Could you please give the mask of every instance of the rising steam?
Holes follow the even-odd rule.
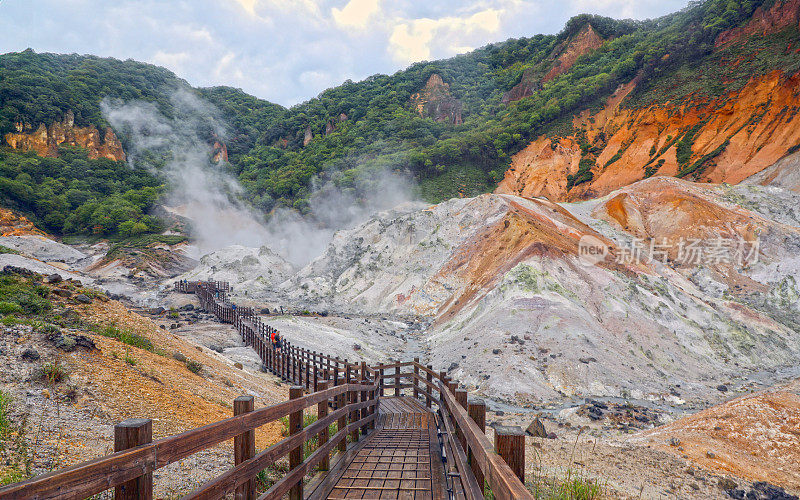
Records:
[[[102,110],[109,123],[127,139],[129,162],[146,165],[164,177],[170,190],[165,203],[191,221],[191,237],[197,249],[196,257],[236,244],[251,247],[266,246],[295,266],[302,266],[323,253],[336,230],[351,227],[368,219],[371,214],[412,200],[413,184],[407,177],[389,172],[379,172],[357,180],[357,189],[341,190],[331,182],[315,186],[309,201],[310,213],[304,217],[289,209],[277,210],[267,221],[240,201],[242,189],[237,180],[212,161],[211,138],[216,137],[223,141],[226,136],[226,128],[217,110],[187,90],[178,90],[171,96],[175,117],[165,117],[154,104],[138,101],[125,103],[106,99],[102,102]],[[166,163],[158,170],[158,158],[166,158]],[[357,198],[356,191],[363,194]]]

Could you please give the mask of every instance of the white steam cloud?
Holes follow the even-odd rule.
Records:
[[[164,116],[153,103],[104,100],[101,108],[109,123],[127,138],[129,161],[154,167],[153,158],[166,157],[166,163],[158,172],[165,177],[170,190],[167,202],[178,213],[191,221],[191,237],[198,251],[196,257],[233,245],[256,247],[266,246],[295,266],[302,266],[321,255],[337,230],[351,227],[367,220],[372,214],[413,200],[413,183],[407,176],[385,171],[356,180],[356,189],[340,189],[330,182],[315,186],[309,201],[310,213],[304,217],[290,209],[278,209],[267,221],[240,201],[242,189],[237,180],[212,161],[212,146],[210,138],[226,139],[226,128],[215,108],[186,90],[178,90],[170,97],[176,114],[171,118]],[[357,198],[356,191],[363,194]]]
[[[167,161],[160,173],[165,176],[170,191],[167,203],[176,208],[176,212],[190,220],[193,241],[201,255],[233,244],[258,247],[267,240],[268,234],[262,222],[236,198],[241,191],[239,183],[211,161],[211,145],[208,138],[215,136],[224,139],[226,131],[213,108],[189,92],[182,90],[174,93],[171,98],[176,117],[169,120],[153,104],[140,102],[124,103],[105,100],[102,104],[103,115],[113,127],[123,132],[129,141],[129,157],[132,161],[166,154]]]

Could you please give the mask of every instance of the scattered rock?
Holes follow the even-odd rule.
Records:
[[[547,434],[547,439],[549,439],[553,440],[557,439],[557,435],[553,432],[551,432]]]
[[[193,311],[194,309],[194,305],[192,304],[184,304],[186,305],[182,306],[177,310],[182,311]]]
[[[530,435],[534,437],[546,438],[548,435],[544,425],[538,416],[537,416],[531,424],[527,427],[526,432]]]
[[[733,498],[737,499],[758,500],[798,500],[798,496],[787,493],[784,489],[765,482],[755,482],[748,492],[745,488],[739,489],[730,488],[726,489],[727,494]]]
[[[224,352],[224,350],[221,346],[213,344],[209,346],[209,350],[210,349],[215,352],[220,353],[220,354]]]
[[[493,354],[497,355],[501,353],[503,351],[500,349],[493,349],[492,352]]]
[[[44,279],[45,283],[53,284],[58,283],[62,281],[62,277],[58,274],[50,274]]]
[[[354,351],[359,351],[361,350],[361,346],[359,344],[355,343],[354,343],[352,347]]]
[[[75,300],[79,302],[84,304],[88,304],[92,303],[92,299],[86,295],[84,294],[79,294],[75,296]]]
[[[726,392],[728,391],[728,387],[726,385],[722,384],[717,386],[717,390],[721,392]]]
[[[234,367],[240,370],[243,370],[243,366],[242,363],[238,362],[235,362],[234,365]]]
[[[269,315],[270,313],[270,309],[268,308],[264,308],[260,309],[259,313],[263,315]]]
[[[181,362],[186,362],[187,359],[186,356],[179,352],[175,352],[174,354],[173,352],[173,358],[178,361]]]
[[[710,450],[706,452],[706,454],[707,458],[714,459],[716,458],[716,454]]]
[[[676,447],[680,445],[681,443],[680,439],[673,437],[666,442],[671,446]]]
[[[737,488],[738,484],[733,480],[729,478],[725,477],[718,478],[718,485],[720,489],[725,490],[732,490]]]
[[[51,294],[61,297],[68,298],[72,296],[72,292],[71,291],[66,289],[57,288],[52,290]]]
[[[36,361],[40,359],[40,355],[38,351],[32,348],[27,348],[22,352],[21,357],[23,360],[30,361]]]
[[[588,364],[592,362],[596,362],[597,360],[593,357],[588,357],[586,358],[579,358],[579,360],[581,363]]]
[[[66,334],[59,331],[56,331],[49,334],[47,338],[51,342],[58,348],[67,352],[71,352],[78,348],[86,351],[91,351],[97,348],[94,342],[91,338],[82,335],[70,334]]]
[[[454,370],[459,367],[459,364],[456,362],[452,362],[448,368],[447,372]]]
[[[148,314],[153,315],[160,315],[166,312],[166,309],[162,307],[155,307],[147,310]]]

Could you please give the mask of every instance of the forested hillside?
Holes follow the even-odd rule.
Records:
[[[36,54],[32,50],[0,56],[0,134],[27,133],[63,120],[69,110],[74,114],[75,126],[107,128],[100,106],[102,98],[152,101],[166,117],[176,113],[170,97],[177,88],[191,90],[216,106],[227,123],[228,168],[237,175],[251,204],[266,212],[287,205],[306,212],[313,180],[331,180],[342,188],[369,189],[371,175],[388,169],[408,173],[418,181],[422,197],[430,201],[490,191],[502,180],[512,156],[540,135],[572,133],[572,117],[584,110],[599,110],[616,89],[636,78],[637,84],[629,98],[630,105],[644,105],[660,98],[674,99],[698,90],[691,73],[706,74],[720,33],[745,24],[758,7],[765,9],[782,0],[707,0],[665,17],[646,21],[622,21],[587,15],[572,18],[558,35],[538,35],[494,44],[446,60],[418,63],[392,75],[374,75],[360,82],[347,82],[289,110],[228,87],[194,89],[165,69],[142,63],[75,55]],[[161,183],[153,172],[103,159],[90,159],[71,149],[50,160],[5,149],[0,157],[0,192],[2,203],[33,215],[37,223],[54,233],[115,235],[121,233],[156,231],[160,228],[144,215],[157,198]],[[754,72],[765,74],[797,56],[788,54],[764,60],[736,78],[718,79],[700,90],[713,97],[743,84]],[[592,178],[588,167],[570,178],[573,186]],[[668,95],[663,82],[680,73],[685,86],[672,85]],[[124,207],[124,214],[106,215],[106,206]],[[127,138],[116,130],[125,149]],[[581,145],[588,153],[593,144]]]

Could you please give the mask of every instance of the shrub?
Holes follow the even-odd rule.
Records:
[[[45,363],[38,372],[38,378],[43,381],[48,385],[54,385],[60,383],[68,378],[68,373],[65,366],[61,362],[57,360],[58,361]]]
[[[0,277],[0,301],[16,305],[22,310],[19,312],[29,315],[39,315],[47,312],[51,310],[52,304],[46,297],[50,290],[40,285],[35,284],[33,279],[13,274],[5,274]],[[48,290],[44,293],[42,289]]]
[[[199,374],[203,367],[201,363],[194,360],[188,359],[186,362],[186,366],[189,371],[195,374]]]
[[[10,302],[4,301],[0,301],[0,313],[4,314],[8,314],[21,313],[23,308],[18,304]]]
[[[0,390],[0,449],[2,449],[2,445],[6,439],[12,432],[12,423],[9,417],[11,407],[12,399],[10,395]]]
[[[95,331],[99,334],[103,336],[115,339],[125,344],[151,352],[155,352],[155,349],[151,341],[145,337],[129,331],[122,330],[113,325],[109,325],[104,328],[95,328]]]

